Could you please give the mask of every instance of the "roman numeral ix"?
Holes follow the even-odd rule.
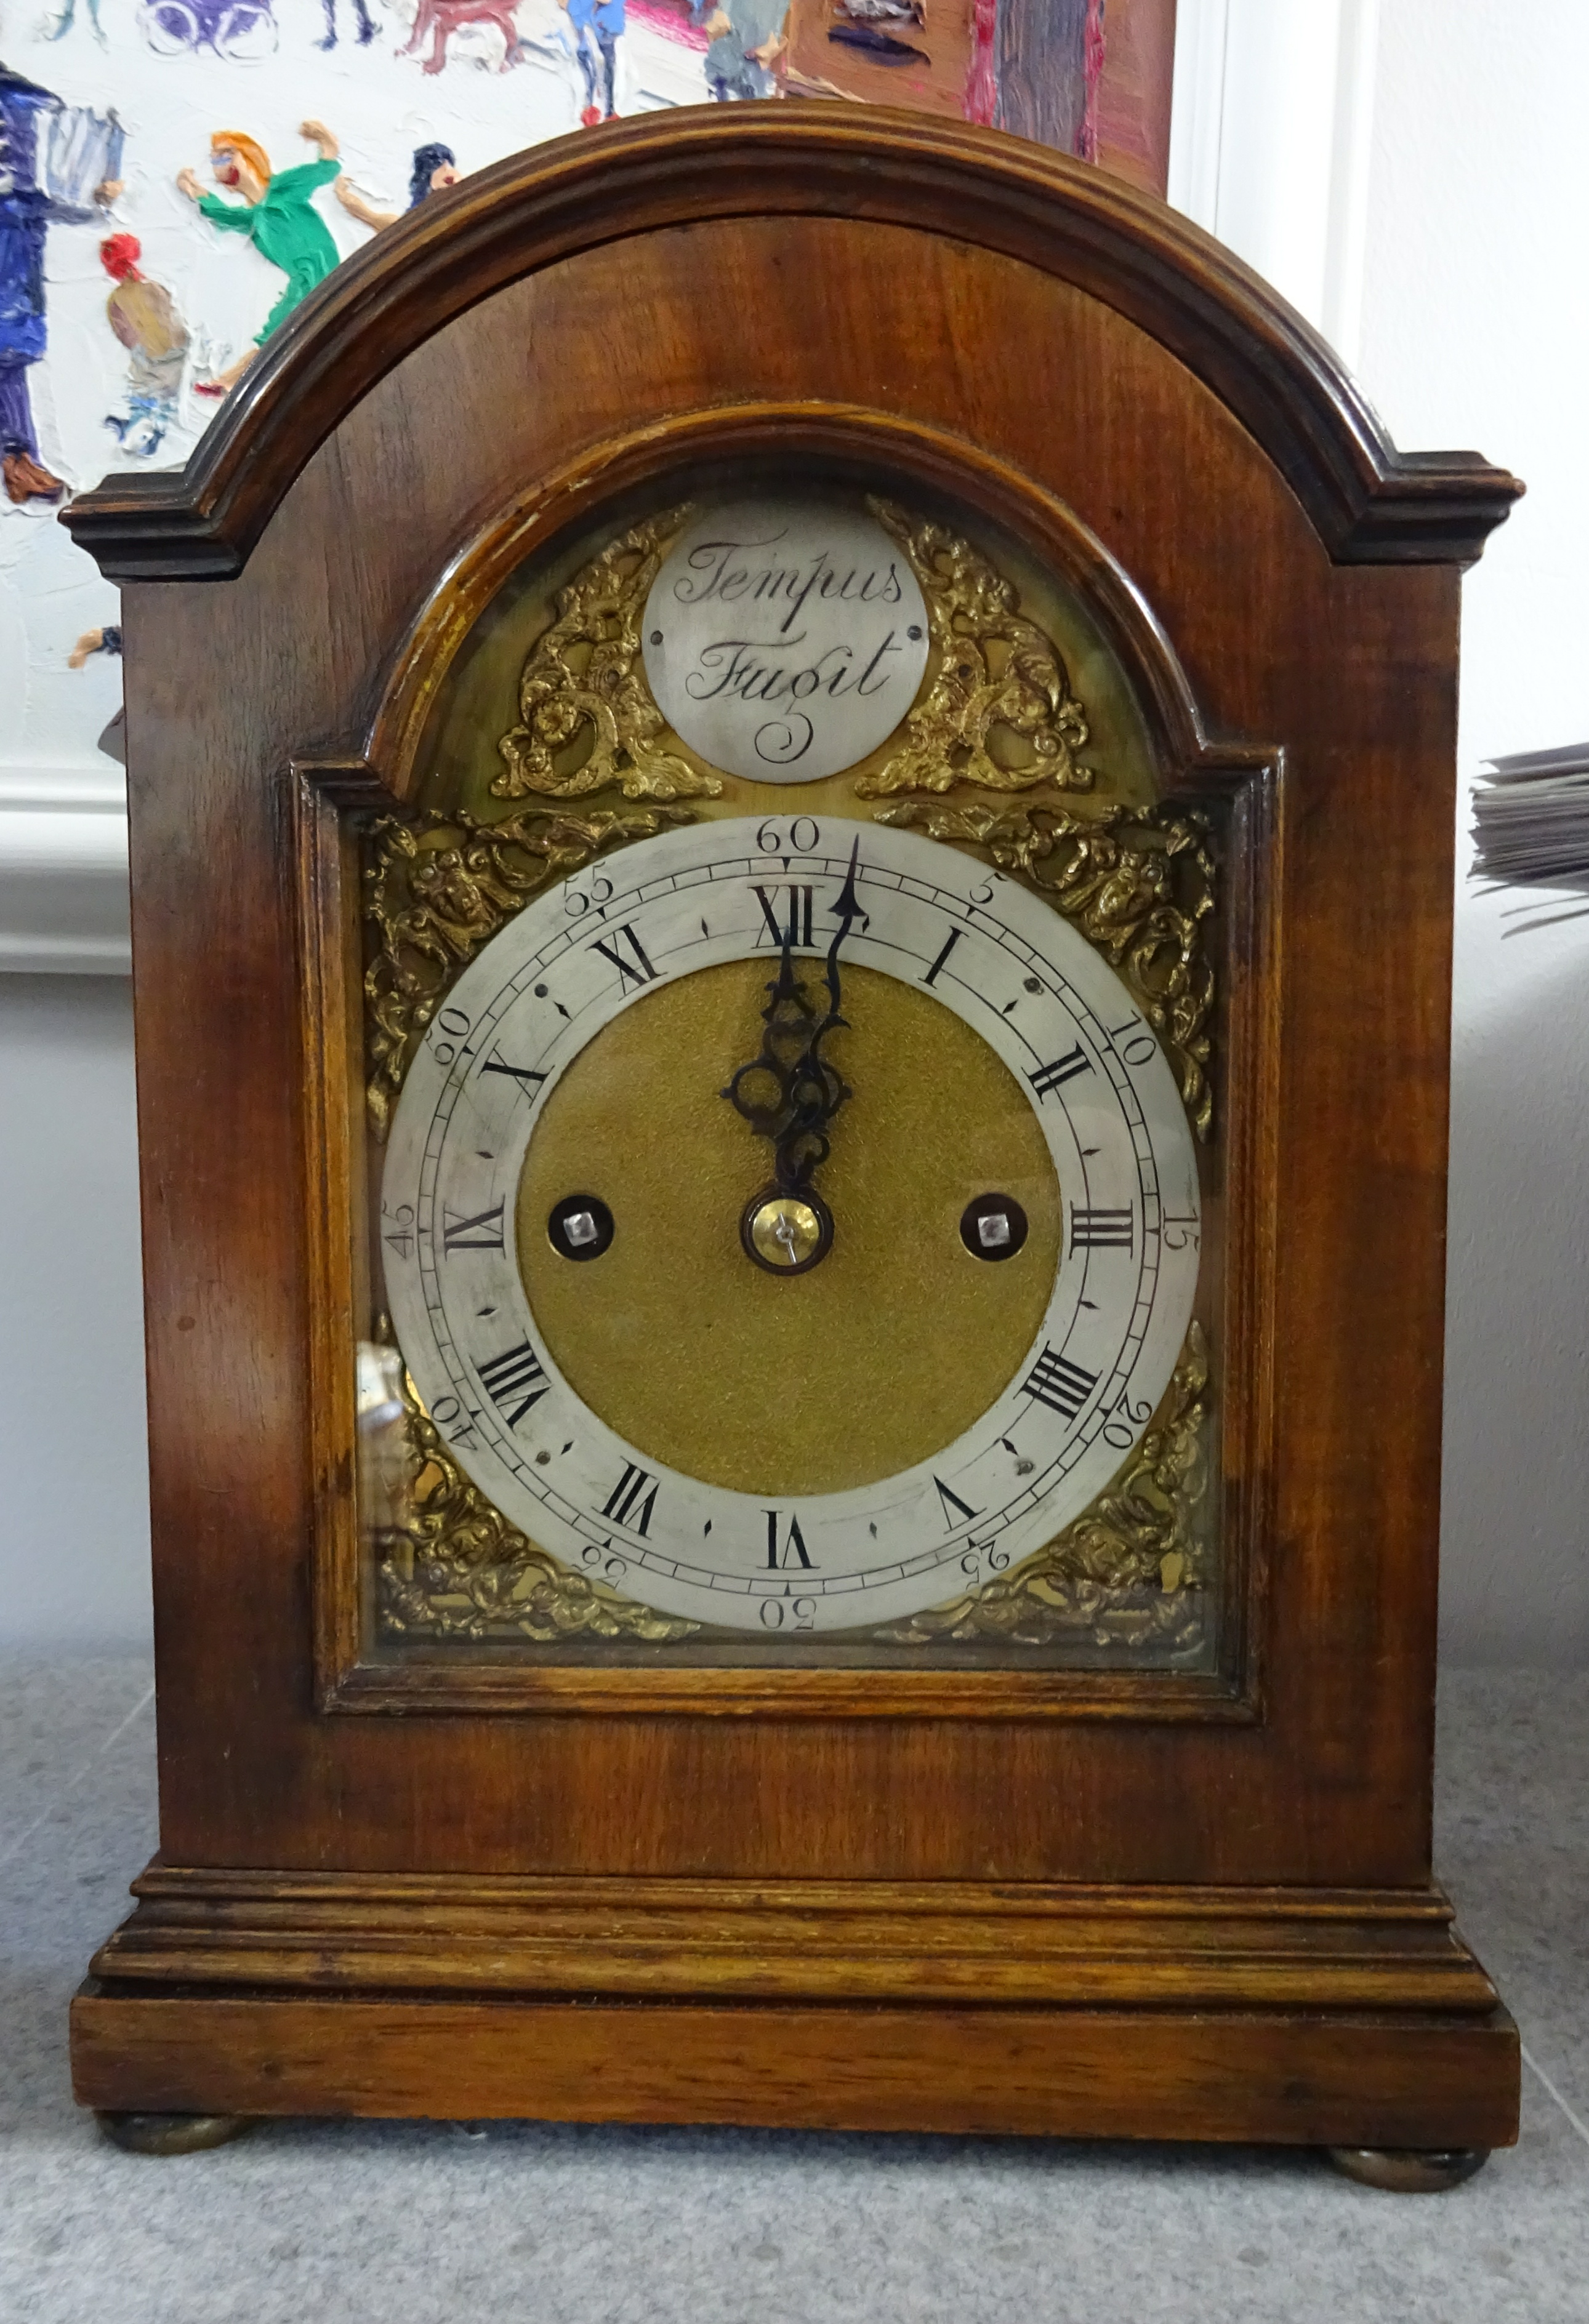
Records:
[[[503,1201],[499,1200],[494,1205],[477,1214],[464,1216],[445,1205],[443,1218],[443,1242],[446,1255],[450,1256],[459,1250],[503,1250]]]
[[[549,1393],[550,1384],[531,1343],[527,1340],[477,1366],[482,1383],[511,1428],[515,1426],[542,1397]]]
[[[1022,1387],[1023,1392],[1070,1421],[1074,1419],[1095,1385],[1098,1377],[1060,1355],[1050,1347],[1047,1346]]]
[[[619,973],[621,980],[639,987],[656,979],[658,973],[648,957],[632,924],[624,924],[614,932],[611,938],[596,938],[593,948],[603,955]],[[632,957],[628,958],[617,947],[620,940],[626,944]]]

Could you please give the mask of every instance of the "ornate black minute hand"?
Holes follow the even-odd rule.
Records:
[[[847,1021],[841,1013],[839,952],[855,920],[864,917],[856,894],[858,835],[836,910],[839,925],[829,946],[825,974],[829,1007],[820,1019],[793,968],[793,917],[784,936],[779,976],[769,984],[762,1050],[757,1058],[737,1069],[723,1093],[758,1135],[767,1138],[774,1147],[774,1180],[751,1200],[741,1221],[742,1241],[748,1256],[776,1273],[793,1273],[814,1266],[832,1244],[833,1218],[811,1182],[830,1152],[829,1124],[852,1091],[821,1052],[824,1039]]]

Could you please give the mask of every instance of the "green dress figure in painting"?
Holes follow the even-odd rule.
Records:
[[[179,188],[217,227],[246,235],[263,256],[287,277],[285,286],[255,339],[257,349],[339,262],[339,254],[326,225],[313,207],[314,193],[338,176],[337,141],[321,123],[306,120],[300,133],[319,149],[319,161],[273,173],[267,155],[255,141],[237,132],[217,132],[211,139],[211,166],[217,183],[241,192],[244,200],[233,203],[204,190],[192,169],[184,169],[178,176]],[[197,383],[198,395],[225,395],[254,359],[253,349],[212,381]]]

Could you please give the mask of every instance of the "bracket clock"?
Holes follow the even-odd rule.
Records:
[[[629,123],[486,171],[374,239],[273,338],[184,473],[107,483],[66,518],[125,595],[159,1692],[162,1847],[74,2005],[75,2088],[125,2143],[189,2144],[267,2114],[528,2116],[1308,2142],[1386,2184],[1446,2184],[1516,2133],[1517,2036],[1430,1875],[1430,1826],[1458,578],[1520,487],[1473,455],[1399,456],[1322,343],[1229,254],[1145,196],[1015,141],[882,111],[761,106]]]

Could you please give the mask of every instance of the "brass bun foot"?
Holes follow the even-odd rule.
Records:
[[[125,2152],[145,2155],[173,2156],[205,2151],[228,2143],[252,2130],[255,2118],[243,2116],[97,2111],[96,2118],[105,2136]]]
[[[1387,2191],[1404,2193],[1445,2191],[1475,2176],[1489,2159],[1489,2149],[1423,2150],[1331,2147],[1325,2149],[1329,2161],[1343,2174],[1362,2184]]]

